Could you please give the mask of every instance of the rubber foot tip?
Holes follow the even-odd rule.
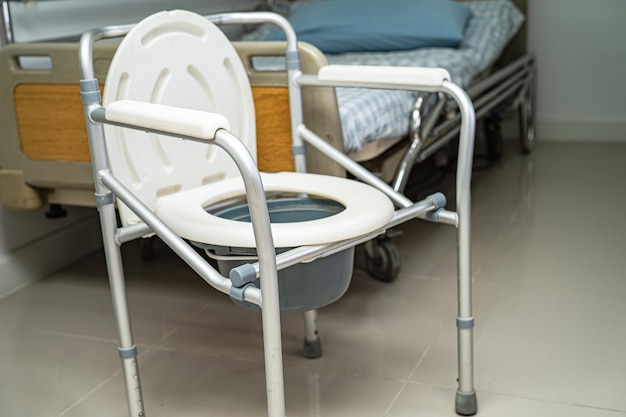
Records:
[[[456,413],[460,415],[467,416],[475,415],[477,412],[477,401],[476,392],[474,391],[470,393],[462,393],[457,391],[455,403]]]
[[[315,341],[310,341],[304,338],[303,351],[303,357],[310,359],[314,359],[318,358],[322,356],[322,350],[321,341],[319,337]]]

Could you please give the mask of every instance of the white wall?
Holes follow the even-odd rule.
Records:
[[[0,207],[0,298],[42,278],[102,246],[96,209],[68,207],[68,216],[60,219],[46,219],[44,210],[23,212],[6,210]]]
[[[134,23],[151,14],[161,10],[182,9],[191,10],[202,14],[217,13],[227,11],[235,11],[248,10],[258,5],[265,4],[264,0],[129,0],[84,0],[38,1],[31,0],[10,3],[15,41],[20,42],[25,42],[76,35],[88,30],[105,25],[113,25]]]
[[[528,25],[528,48],[536,54],[538,71],[537,134],[539,139],[626,141],[626,87],[623,80],[626,75],[626,0],[529,0]]]

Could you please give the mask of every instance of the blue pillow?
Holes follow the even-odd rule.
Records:
[[[325,53],[381,51],[416,49],[422,47],[457,47],[462,40],[465,26],[472,13],[467,6],[450,0],[322,0],[300,4],[288,18],[300,40],[313,44]],[[277,29],[270,34],[268,40],[285,40],[284,35],[281,29]]]

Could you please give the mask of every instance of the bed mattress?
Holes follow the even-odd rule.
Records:
[[[337,54],[326,54],[328,61],[332,64],[356,65],[440,67],[447,69],[453,82],[464,88],[468,87],[476,76],[484,71],[496,61],[510,40],[518,31],[524,20],[524,16],[510,0],[488,0],[463,3],[471,9],[471,15],[466,26],[463,39],[458,48],[422,48],[410,50],[381,52],[356,52]],[[409,133],[411,115],[416,96],[416,92],[393,90],[383,90],[352,88],[338,88],[336,91],[345,149],[349,153],[358,152],[367,142],[388,138],[402,137]],[[243,40],[265,40],[274,29],[273,25],[263,25],[255,31],[244,36]],[[265,58],[255,62],[255,68],[276,69],[281,65],[279,60]]]

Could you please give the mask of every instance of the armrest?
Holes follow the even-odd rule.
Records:
[[[209,140],[214,139],[217,130],[221,129],[230,130],[230,125],[226,117],[220,114],[144,102],[129,100],[121,100],[110,104],[106,107],[105,119],[112,122],[178,135],[186,136]]]
[[[351,65],[328,65],[323,67],[319,70],[318,77],[320,81],[329,82],[345,82],[398,85],[417,85],[434,88],[441,87],[444,81],[450,81],[450,74],[445,69],[439,68],[409,67],[377,66]]]

